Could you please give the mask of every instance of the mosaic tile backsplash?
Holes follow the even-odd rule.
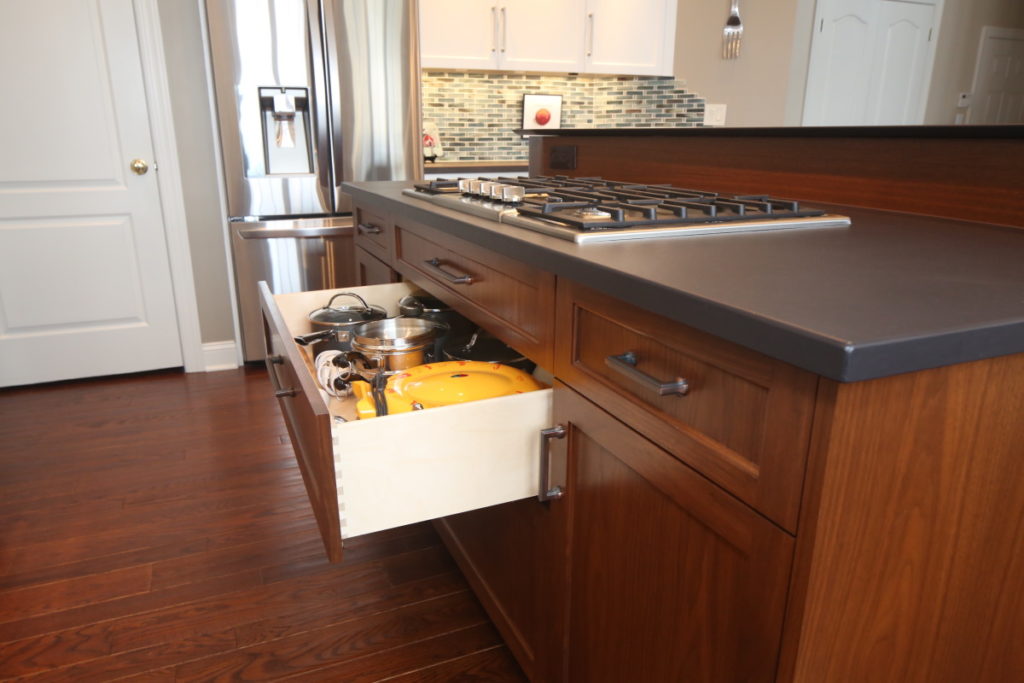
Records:
[[[562,95],[561,128],[697,127],[703,124],[704,100],[697,95],[687,92],[683,82],[667,77],[565,75],[561,74],[543,75],[508,72],[454,72],[430,70],[422,72],[423,120],[437,124],[444,155],[439,160],[454,161],[527,160],[529,142],[512,131],[522,127],[522,99],[524,94],[543,94]]]

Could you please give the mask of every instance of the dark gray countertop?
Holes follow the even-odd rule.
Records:
[[[578,246],[570,242],[447,210],[400,193],[410,182],[362,182],[343,185],[357,202],[368,202],[610,294],[648,310],[838,381],[857,381],[1024,351],[1024,230],[889,212],[813,204],[852,217],[849,227],[683,237]]]

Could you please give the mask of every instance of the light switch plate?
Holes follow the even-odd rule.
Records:
[[[727,104],[719,104],[705,103],[703,124],[706,126],[724,126],[726,122],[726,116]]]

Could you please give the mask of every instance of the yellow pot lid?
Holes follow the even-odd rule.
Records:
[[[420,405],[424,409],[532,391],[545,388],[527,372],[505,365],[476,361],[448,361],[417,366],[397,374],[389,379],[385,393],[390,414],[412,411]],[[362,395],[357,404],[357,410],[361,418],[376,416],[370,395]]]

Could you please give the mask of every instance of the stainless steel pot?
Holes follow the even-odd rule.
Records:
[[[448,331],[438,336],[429,359],[431,361],[439,361],[443,359],[443,348],[451,340],[460,340],[464,344],[476,328],[476,325],[455,311],[442,301],[433,297],[425,295],[407,295],[398,302],[400,316],[410,318],[422,318],[447,325]]]
[[[357,326],[363,323],[387,318],[387,311],[382,307],[368,304],[360,295],[350,292],[342,292],[332,296],[326,305],[309,313],[308,318],[315,332],[295,337],[293,341],[304,346],[311,345],[314,357],[326,350],[337,350],[346,352],[351,349],[351,332]],[[358,301],[359,306],[335,306],[333,302],[340,297],[350,297]]]
[[[422,318],[404,318],[400,317],[364,323],[353,328],[351,346],[347,358],[356,373],[369,381],[381,374],[390,375],[425,362],[425,352],[432,347],[436,338],[448,331],[447,325]]]

